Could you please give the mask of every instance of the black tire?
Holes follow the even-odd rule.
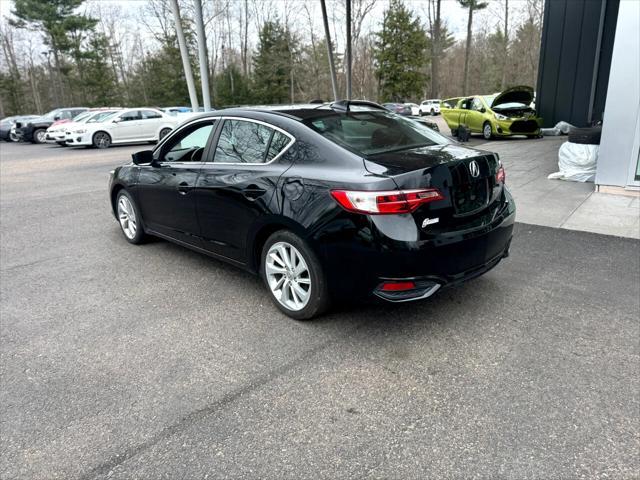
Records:
[[[483,125],[482,135],[485,140],[490,140],[493,136],[491,124],[490,122],[486,121]]]
[[[33,131],[32,143],[37,144],[41,144],[45,142],[46,129],[37,129]]]
[[[163,128],[159,133],[159,140],[157,141],[162,141],[164,137],[169,134],[172,130],[173,129],[167,128]]]
[[[570,143],[581,144],[599,145],[601,138],[601,127],[593,127],[589,128],[574,128],[570,130],[568,136],[568,140]]]
[[[108,133],[101,131],[99,131],[93,134],[92,143],[95,148],[103,149],[108,148],[111,144],[112,139]]]
[[[419,116],[425,116],[425,114],[421,109],[419,112]]]
[[[330,304],[330,300],[325,277],[322,267],[316,255],[303,239],[299,237],[292,232],[285,230],[280,230],[271,235],[264,244],[261,254],[260,263],[260,274],[267,289],[269,295],[273,302],[283,313],[292,318],[298,320],[309,320],[320,315],[328,309]],[[310,296],[306,305],[301,310],[293,310],[288,308],[280,302],[272,291],[267,277],[266,268],[267,253],[272,246],[280,242],[284,242],[294,247],[303,258],[307,266],[310,282]]]
[[[433,109],[432,108],[430,112],[431,116],[435,116],[435,110]]]
[[[126,190],[122,189],[117,193],[115,201],[114,208],[121,232],[128,242],[134,244],[143,244],[147,238],[143,225],[141,213],[134,199]],[[121,218],[120,202],[121,202],[124,197],[128,203],[132,208],[134,215],[133,219],[136,226],[135,234],[132,235],[126,231],[126,229]]]
[[[451,129],[451,136],[455,138],[457,138],[458,134],[458,130],[457,128],[455,129]]]
[[[63,147],[67,147],[69,145],[65,142],[56,142],[59,146]]]

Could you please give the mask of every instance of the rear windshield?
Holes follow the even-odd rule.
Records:
[[[347,114],[333,112],[323,116],[311,118],[304,121],[305,124],[328,139],[352,151],[365,156],[426,146],[451,143],[448,139],[419,122],[390,113],[391,112],[371,111],[351,112]]]

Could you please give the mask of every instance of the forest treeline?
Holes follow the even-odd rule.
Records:
[[[129,12],[90,0],[13,0],[11,14],[1,21],[0,40],[3,55],[0,64],[0,116],[45,111],[58,106],[156,106],[189,105],[189,98],[170,8],[169,0],[147,0],[132,27]],[[510,85],[528,84],[535,87],[539,53],[543,0],[456,0],[464,13],[467,33],[456,41],[442,12],[443,3],[455,0],[352,0],[353,63],[352,68],[353,97],[377,101],[410,101],[498,91]],[[210,85],[214,107],[248,104],[270,104],[332,99],[327,50],[317,0],[214,0],[204,2]],[[336,48],[336,38],[344,38],[344,0],[328,0],[340,97],[345,96],[344,47]],[[199,70],[192,0],[181,0],[182,21],[195,77],[199,85]]]

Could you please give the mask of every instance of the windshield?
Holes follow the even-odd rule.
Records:
[[[101,122],[115,113],[117,113],[117,111],[105,111],[94,114],[87,119],[86,118],[86,123],[92,123]]]
[[[390,113],[391,112],[371,111],[351,112],[347,114],[341,114],[333,112],[324,116],[307,119],[304,123],[328,139],[348,149],[364,156],[403,150],[419,147],[450,143],[446,138],[438,134],[428,127],[412,120]]]
[[[51,111],[41,117],[44,119],[49,120],[54,120],[54,117],[61,111],[58,109]]]
[[[74,118],[73,117],[73,122],[77,122],[78,123],[86,121],[93,113],[94,112],[86,112],[80,114]]]

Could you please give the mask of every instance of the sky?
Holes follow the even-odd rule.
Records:
[[[119,7],[125,15],[121,27],[124,31],[139,28],[145,42],[153,43],[151,34],[135,20],[141,16],[147,0],[87,0],[85,4],[89,10],[94,5]],[[457,0],[442,0],[442,16],[449,30],[457,40],[462,40],[466,37],[467,11],[460,6]],[[474,30],[479,30],[488,26],[492,28],[500,21],[504,0],[490,0],[490,6],[485,10],[477,13],[474,17]],[[363,31],[378,29],[381,23],[384,11],[388,6],[388,0],[378,0],[377,4],[364,22]],[[405,0],[406,5],[418,15],[423,24],[427,24],[427,0]],[[308,0],[313,9],[316,34],[323,35],[322,19],[320,15],[319,0]],[[279,16],[284,18],[284,11],[297,1],[303,0],[273,0],[274,5],[277,10],[281,10]],[[510,17],[515,18],[524,5],[524,0],[510,0]],[[344,51],[345,31],[344,27],[338,30],[337,35],[334,39],[337,51]],[[5,16],[9,15],[13,4],[13,0],[0,0],[0,15]],[[343,11],[344,7],[337,9],[337,5],[344,4],[342,0],[326,0],[329,11]],[[181,2],[186,4],[193,0],[181,0]],[[212,0],[202,0],[204,5]],[[299,27],[304,30],[304,24]]]

